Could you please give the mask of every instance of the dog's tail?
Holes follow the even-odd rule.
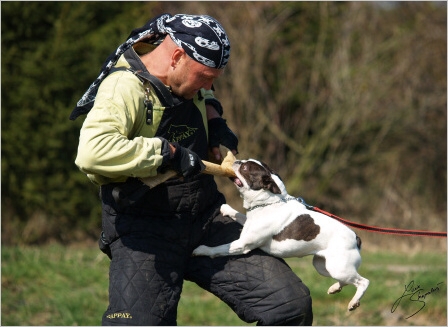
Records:
[[[361,238],[360,237],[356,235],[356,240],[358,249],[361,250],[362,242]]]

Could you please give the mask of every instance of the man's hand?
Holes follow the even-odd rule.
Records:
[[[218,118],[213,118],[208,121],[209,139],[209,146],[216,160],[221,160],[222,156],[219,150],[219,146],[222,145],[226,147],[235,155],[238,153],[238,139],[236,135],[231,131],[227,125],[226,120],[220,117]]]
[[[187,148],[181,146],[177,143],[170,143],[171,147],[174,151],[173,158],[169,161],[171,161],[171,166],[175,171],[179,173],[184,177],[188,177],[193,176],[199,173],[205,169],[205,165],[203,164],[201,159],[196,153],[192,151]]]
[[[221,116],[223,111],[220,102],[213,98],[214,101],[206,101],[206,111],[208,123],[209,137],[209,149],[213,157],[218,164],[222,162],[223,158],[219,148],[220,144],[226,146],[234,155],[238,154],[238,140],[235,134],[228,128],[225,120]],[[220,119],[223,121],[213,120],[215,119]]]

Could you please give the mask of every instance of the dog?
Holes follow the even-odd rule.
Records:
[[[314,254],[313,265],[321,275],[338,280],[328,290],[327,294],[334,294],[340,292],[344,286],[351,284],[356,287],[356,293],[347,306],[349,311],[355,310],[360,304],[360,300],[369,285],[369,280],[358,274],[357,270],[361,262],[361,239],[350,229],[338,221],[321,213],[307,209],[305,205],[287,193],[285,186],[280,177],[264,163],[253,159],[235,161],[232,166],[236,176],[233,180],[243,200],[243,206],[247,211],[245,215],[237,211],[227,204],[222,205],[220,209],[222,214],[230,217],[243,226],[239,239],[227,244],[214,247],[201,245],[193,251],[193,256],[208,256],[212,257],[245,254],[258,247],[271,255],[283,258],[302,257]]]

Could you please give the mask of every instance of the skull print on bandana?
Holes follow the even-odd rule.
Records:
[[[99,75],[79,101],[70,116],[71,121],[75,119],[80,115],[88,113],[93,106],[99,86],[109,73],[118,60],[120,56],[137,42],[145,42],[157,45],[168,35],[178,46],[183,48],[189,57],[206,66],[219,69],[224,68],[228,62],[230,55],[230,43],[225,31],[218,21],[211,17],[206,15],[195,15],[179,14],[172,16],[169,14],[163,14],[149,21],[143,26],[132,31],[125,43],[121,44],[106,60],[102,67]]]

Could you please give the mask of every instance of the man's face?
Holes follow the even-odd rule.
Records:
[[[192,99],[202,87],[207,90],[211,89],[214,80],[220,76],[223,72],[223,69],[210,68],[192,59],[184,52],[184,55],[173,70],[168,79],[168,85],[171,86],[173,93],[186,99]]]

